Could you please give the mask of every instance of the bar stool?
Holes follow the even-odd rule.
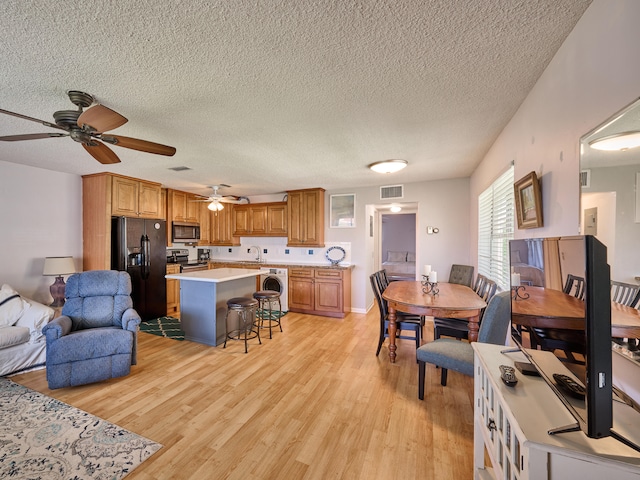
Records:
[[[256,323],[259,324],[259,328],[264,328],[264,322],[267,321],[269,326],[270,340],[272,337],[272,328],[274,325],[278,325],[282,333],[281,318],[282,314],[281,307],[280,292],[269,290],[261,290],[253,293],[253,298],[257,300],[258,304]],[[273,303],[277,303],[278,309],[273,311]]]
[[[248,353],[247,341],[257,337],[261,345],[260,333],[255,320],[258,301],[249,297],[235,297],[227,300],[227,312],[225,318],[225,339],[223,348],[226,348],[227,339],[237,340],[241,340],[241,336],[244,332],[245,353]],[[229,331],[229,312],[235,312],[237,319],[237,327]]]

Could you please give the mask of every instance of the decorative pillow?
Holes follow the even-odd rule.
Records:
[[[29,329],[25,327],[10,326],[0,329],[0,349],[9,347],[25,343],[29,341],[30,337]]]
[[[388,251],[388,256],[387,261],[390,262],[405,262],[407,258],[407,252]]]
[[[23,313],[21,317],[15,324],[15,326],[20,326],[29,328],[31,336],[31,343],[38,341],[44,337],[41,331],[44,326],[53,318],[55,312],[53,308],[49,307],[29,299],[25,298],[24,301],[30,306]]]
[[[0,290],[0,328],[14,325],[19,319],[25,310],[30,305],[23,301],[19,294],[8,285],[4,284]]]
[[[415,262],[416,260],[415,252],[408,252],[406,261],[409,262]]]

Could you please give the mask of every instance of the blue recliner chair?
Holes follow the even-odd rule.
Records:
[[[75,274],[69,277],[65,292],[66,302],[62,309],[62,315],[49,323],[42,330],[46,337],[46,374],[49,388],[53,389],[86,384],[128,375],[131,365],[136,365],[137,329],[142,319],[133,308],[131,296],[131,280],[127,272],[97,270]]]

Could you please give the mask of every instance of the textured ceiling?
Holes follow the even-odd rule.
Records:
[[[208,195],[207,185],[222,183],[233,185],[224,194],[251,195],[279,193],[287,189],[315,187],[338,189],[469,176],[515,112],[591,0],[440,0],[194,1],[140,0],[134,1],[4,0],[0,2],[2,65],[0,72],[0,108],[50,121],[55,110],[74,109],[65,92],[71,89],[84,91],[130,120],[112,133],[176,146],[176,156],[166,157],[113,147],[123,163],[103,167],[70,138],[54,138],[17,142],[0,142],[0,160],[78,174],[108,171],[159,182],[166,186]],[[0,114],[0,136],[58,130]],[[384,177],[367,170],[368,163],[390,158],[405,158],[410,164],[403,172]],[[185,165],[193,170],[176,172],[168,168]]]

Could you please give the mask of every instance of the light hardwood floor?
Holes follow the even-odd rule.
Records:
[[[283,333],[274,333],[273,339],[264,338],[261,346],[254,339],[245,355],[242,342],[232,342],[225,348],[171,340],[140,332],[138,362],[129,376],[97,384],[51,391],[47,387],[44,369],[12,377],[14,381],[51,396],[163,444],[163,448],[129,475],[126,479],[330,479],[469,479],[473,477],[473,391],[472,379],[450,371],[447,388],[439,386],[440,372],[428,364],[424,402],[417,399],[417,368],[414,342],[399,339],[397,364],[389,364],[386,342],[377,358],[375,354],[378,332],[377,307],[365,315],[351,313],[344,320],[290,313],[283,318]],[[428,340],[432,338],[432,324],[427,322],[425,333]]]

